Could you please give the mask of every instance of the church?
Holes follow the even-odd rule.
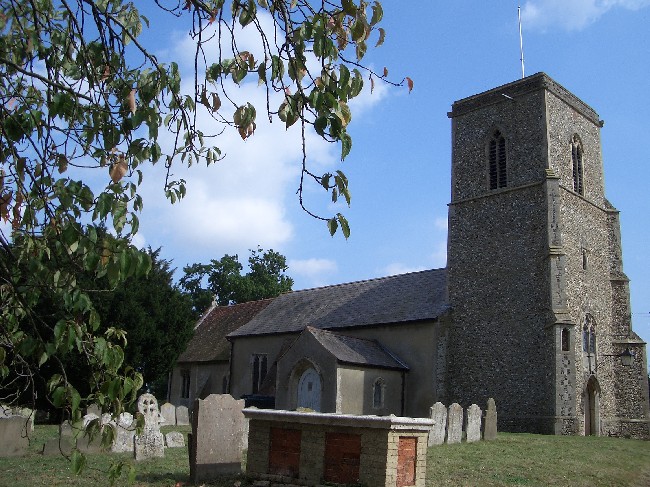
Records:
[[[454,102],[451,111],[452,174],[448,221],[448,267],[287,293],[273,299],[210,309],[196,325],[194,336],[178,360],[169,383],[169,401],[191,407],[194,400],[212,393],[228,393],[253,405],[293,410],[302,407],[324,412],[427,417],[434,402],[485,405],[489,397],[495,398],[501,431],[573,435],[606,435],[650,439],[650,419],[646,345],[632,330],[628,280],[623,271],[619,213],[606,198],[600,140],[601,120],[594,110],[543,72]]]

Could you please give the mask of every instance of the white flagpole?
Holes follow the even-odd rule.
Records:
[[[520,60],[521,62],[522,80],[525,76],[524,60],[523,41],[522,29],[521,14],[521,6],[518,6],[518,18],[519,26],[520,48]]]

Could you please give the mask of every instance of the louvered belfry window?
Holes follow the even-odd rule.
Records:
[[[489,152],[488,156],[489,162],[489,185],[490,189],[495,189],[507,187],[506,154],[506,143],[505,138],[499,130],[495,130],[489,143]]]
[[[572,154],[573,176],[573,188],[575,192],[581,195],[584,195],[583,172],[583,150],[581,142],[578,136],[574,135],[571,142]]]

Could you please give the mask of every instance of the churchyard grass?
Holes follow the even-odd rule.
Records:
[[[500,433],[495,441],[436,446],[429,449],[427,467],[427,486],[547,486],[606,487],[623,486],[640,487],[650,485],[650,442],[600,437],[563,437]],[[56,435],[57,427],[37,425],[28,455],[20,458],[0,458],[0,486],[24,487],[41,486],[86,486],[101,487],[109,484],[105,472],[114,458],[132,461],[130,454],[97,454],[88,456],[88,467],[81,476],[75,476],[70,470],[68,462],[61,456],[43,456],[38,453],[45,440]],[[173,487],[177,485],[190,486],[187,448],[166,449],[164,458],[147,460],[138,463],[135,487]],[[231,478],[205,485],[213,487],[232,487],[236,479]],[[188,433],[191,427],[162,427],[164,433],[173,430]],[[128,486],[127,482],[120,480],[116,486]],[[251,484],[244,479],[240,479],[243,487]]]

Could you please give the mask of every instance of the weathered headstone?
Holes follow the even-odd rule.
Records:
[[[447,444],[451,444],[460,443],[462,439],[463,408],[457,403],[454,403],[449,406],[448,410],[447,433]]]
[[[183,447],[185,446],[185,442],[183,433],[177,431],[173,431],[166,434],[165,437],[166,446],[169,448]]]
[[[21,408],[13,408],[13,415],[19,416],[25,418],[29,420],[29,425],[30,431],[34,431],[35,410],[28,408],[25,407]]]
[[[96,414],[91,412],[92,413],[87,413],[83,418],[83,429],[87,428],[91,421],[95,420],[100,419],[100,416]]]
[[[204,400],[196,399],[192,422],[192,431],[189,448],[190,460],[190,477],[195,484],[215,477],[222,474],[241,472],[241,465],[243,454],[243,438],[246,428],[246,421],[242,412],[244,405],[244,400],[235,400],[229,395],[211,394]]]
[[[159,418],[159,410],[156,398],[152,394],[146,393],[139,397],[138,402],[138,411],[144,416],[144,427],[141,435],[136,435],[134,440],[135,450],[135,458],[137,461],[157,457],[164,457],[164,439],[163,435],[160,431]]]
[[[47,440],[42,451],[43,455],[58,455],[62,453],[68,456],[71,452],[73,447],[73,437],[72,428],[69,422],[65,421],[63,424],[59,425],[59,433],[58,437]]]
[[[167,402],[161,406],[161,413],[165,421],[165,426],[171,426],[176,425],[176,408],[172,403]]]
[[[26,453],[29,442],[28,438],[29,428],[29,420],[21,416],[12,416],[10,417],[0,417],[0,457],[6,457],[21,456]]]
[[[468,443],[480,441],[481,439],[481,431],[482,411],[480,407],[475,404],[471,404],[467,410],[465,427],[466,435],[466,440]]]
[[[183,406],[179,406],[177,407],[176,408],[176,425],[188,425],[190,424],[189,417],[189,412],[187,407]]]
[[[440,445],[444,443],[447,423],[447,408],[441,402],[437,402],[430,409],[430,418],[433,419],[434,423],[430,431],[428,439],[428,446]]]
[[[101,417],[102,414],[101,409],[97,404],[92,404],[87,407],[86,411],[86,415],[91,414],[93,414],[98,417]]]
[[[133,416],[129,413],[122,413],[114,427],[115,431],[115,435],[111,450],[113,452],[134,452],[135,425]]]
[[[493,398],[489,398],[487,404],[487,409],[485,414],[483,439],[488,441],[496,439],[497,433],[497,413],[496,406],[495,402]]]

